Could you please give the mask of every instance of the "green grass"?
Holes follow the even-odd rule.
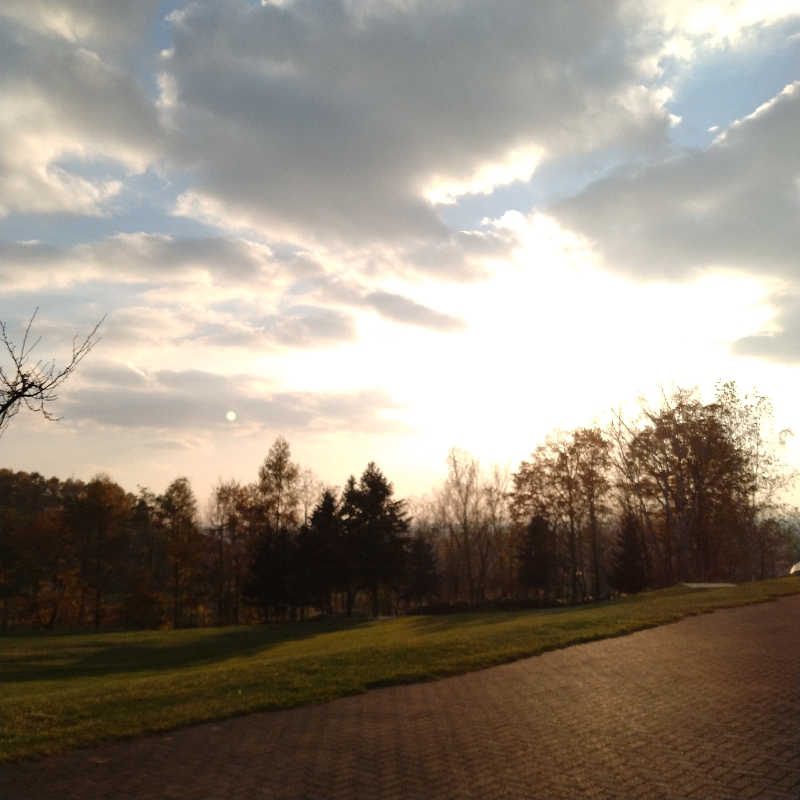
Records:
[[[679,587],[581,608],[397,618],[390,620],[332,620],[283,625],[149,632],[89,634],[31,634],[0,637],[0,761],[9,761],[99,742],[257,710],[287,708],[362,692],[372,687],[425,680],[466,672],[577,643],[623,634],[721,608],[765,601],[779,596],[800,593],[800,579],[784,578],[720,589],[696,590]]]

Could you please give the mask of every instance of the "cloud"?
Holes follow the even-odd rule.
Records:
[[[161,349],[186,346],[199,347],[241,348],[245,350],[266,351],[278,348],[311,349],[330,347],[355,340],[357,332],[354,321],[350,315],[338,310],[307,306],[295,306],[281,309],[275,313],[265,315],[255,306],[248,314],[212,311],[202,302],[198,304],[168,302],[157,304],[143,305],[131,304],[112,312],[103,327],[103,341],[113,347],[133,348],[154,346]]]
[[[446,279],[469,280],[479,280],[488,277],[487,262],[497,259],[508,258],[518,245],[517,239],[508,231],[484,226],[480,229],[456,231],[440,241],[411,244],[397,253],[395,271],[399,272],[408,271],[407,266],[417,272]]]
[[[240,238],[204,237],[179,238],[166,235],[139,232],[117,234],[98,241],[69,248],[60,248],[39,242],[0,242],[0,257],[4,281],[3,290],[29,290],[56,285],[65,286],[99,280],[122,282],[157,282],[164,286],[172,282],[203,281],[224,285],[244,284],[250,286],[269,281],[271,285],[280,285],[280,281],[307,274],[313,269],[309,261],[294,257],[277,258],[268,245]]]
[[[244,239],[233,239],[218,237],[196,237],[178,238],[158,234],[137,233],[133,234],[117,234],[98,243],[77,248],[77,258],[86,257],[102,269],[112,267],[115,272],[128,272],[131,276],[151,278],[156,274],[165,279],[190,273],[202,272],[221,282],[241,281],[248,282],[274,277],[279,270],[269,246]]]
[[[687,37],[693,42],[706,47],[719,48],[735,44],[758,26],[772,24],[797,14],[796,0],[715,0],[698,3],[694,0],[652,0],[652,13],[661,19],[663,26],[677,38]]]
[[[110,362],[101,362],[82,367],[80,372],[81,378],[92,383],[103,384],[121,387],[144,387],[148,381],[144,374],[127,365]]]
[[[378,282],[335,274],[336,264],[321,264],[311,254],[293,251],[276,254],[269,246],[248,240],[213,237],[180,239],[158,234],[117,234],[98,242],[61,249],[40,242],[0,243],[3,285],[6,296],[31,295],[31,306],[45,304],[40,326],[56,335],[63,326],[55,320],[68,314],[78,326],[108,313],[103,329],[105,344],[113,347],[170,346],[186,343],[227,348],[325,348],[356,340],[358,333],[354,314],[369,309],[390,320],[443,332],[464,329],[464,322],[397,294],[369,288]],[[80,285],[80,301],[73,290]]]
[[[439,312],[399,295],[387,292],[379,291],[367,295],[366,300],[369,304],[379,311],[381,315],[391,320],[405,324],[410,324],[442,332],[462,330],[466,328],[466,323],[459,318]]]
[[[195,321],[184,314],[175,313],[175,309],[144,305],[134,303],[112,311],[102,327],[102,347],[121,348],[153,347],[163,349],[173,346],[191,336],[196,327]]]
[[[48,270],[54,266],[63,255],[62,250],[49,244],[38,241],[0,242],[0,261],[3,265],[4,273],[4,283],[8,281],[10,274],[15,268],[21,274],[37,268]]]
[[[158,0],[138,0],[132,3],[127,0],[4,0],[0,14],[20,24],[37,31],[43,31],[71,42],[90,43],[94,45],[113,44],[117,46],[121,43],[135,40],[153,23],[158,7]]]
[[[613,145],[628,153],[665,143],[670,120],[661,95],[642,86],[644,56],[659,51],[661,33],[649,31],[627,3],[532,4],[524,0],[509,0],[493,5],[467,0],[436,4],[418,2],[378,3],[355,0],[308,0],[259,6],[229,2],[195,3],[172,15],[174,49],[163,62],[164,114],[172,131],[170,159],[192,169],[197,181],[180,197],[175,212],[233,227],[252,227],[293,240],[320,242],[395,242],[412,237],[424,241],[445,241],[449,235],[427,195],[437,182],[449,197],[457,191],[491,191],[493,184],[528,176],[537,158]]]
[[[442,332],[447,332],[464,329],[466,325],[461,319],[435,310],[429,307],[418,303],[400,294],[378,289],[371,291],[364,287],[364,281],[342,279],[331,273],[327,273],[299,282],[287,292],[287,297],[295,297],[304,296],[323,303],[327,302],[359,309],[368,309],[376,312],[385,319],[402,324],[407,324]]]
[[[329,346],[354,340],[357,334],[355,323],[351,316],[336,309],[306,306],[292,306],[281,310],[277,313],[264,316],[236,317],[226,321],[199,325],[190,338],[217,346],[259,347],[269,343],[296,348],[313,348]]]
[[[778,331],[762,332],[739,339],[732,346],[733,354],[756,357],[773,361],[792,363],[800,363],[800,296],[793,294],[772,298],[777,312],[775,319]]]
[[[129,72],[68,38],[56,38],[0,16],[0,217],[13,213],[60,213],[97,216],[108,213],[109,203],[122,189],[124,176],[118,172],[142,172],[155,161],[163,145],[163,133],[155,104]],[[29,14],[16,2],[5,11],[21,21],[34,24],[40,17],[60,21],[69,27],[68,15],[50,17],[43,11],[49,4],[33,3]],[[116,171],[105,165],[96,176],[83,174],[70,163],[93,164],[99,161],[116,164]],[[98,24],[102,16],[84,15]]]
[[[158,371],[150,375],[148,388],[132,388],[125,372],[119,371],[114,382],[114,371],[107,368],[88,378],[100,378],[97,384],[70,391],[58,406],[64,422],[88,422],[122,428],[140,428],[172,431],[193,429],[199,431],[230,425],[226,420],[226,411],[235,410],[240,425],[262,428],[292,430],[336,430],[386,432],[398,429],[399,423],[382,416],[383,412],[398,407],[384,391],[366,390],[347,392],[303,392],[279,391],[268,394],[253,393],[253,386],[264,383],[258,376],[236,375],[229,376],[198,370]]]
[[[290,346],[309,346],[330,341],[334,342],[352,340],[356,335],[355,325],[351,317],[335,309],[330,309],[298,306],[283,310],[280,314],[271,315],[263,320],[263,330],[269,337],[282,344]]]
[[[701,269],[716,267],[741,269],[754,274],[797,279],[800,236],[797,212],[800,199],[800,150],[797,146],[797,133],[800,128],[800,80],[720,134],[708,149],[677,156],[653,167],[627,169],[594,184],[579,195],[549,209],[560,223],[590,240],[602,256],[607,267],[640,278],[680,278]]]

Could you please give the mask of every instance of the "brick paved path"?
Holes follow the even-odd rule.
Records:
[[[439,682],[378,690],[324,705],[283,712],[263,713],[0,768],[0,797],[43,800],[77,798],[240,799],[257,798],[800,798],[800,596],[768,604],[719,612],[625,637],[580,646]]]

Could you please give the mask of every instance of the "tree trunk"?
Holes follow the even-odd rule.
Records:
[[[179,618],[179,569],[176,564],[174,567],[174,579],[173,602],[173,627],[177,629]]]
[[[66,585],[55,577],[54,582],[57,587],[58,587],[53,605],[53,607],[50,618],[47,625],[48,629],[52,629],[57,621],[61,603],[66,591]]]
[[[574,520],[570,515],[569,530],[570,567],[571,575],[571,603],[577,603],[578,587],[578,573],[577,544]]]
[[[371,589],[372,603],[372,616],[376,619],[379,615],[379,591],[377,586],[373,586]]]
[[[349,587],[346,591],[346,616],[351,618],[354,599],[354,592]]]
[[[600,560],[599,543],[598,524],[593,501],[590,505],[590,526],[592,553],[592,562],[593,578],[592,589],[593,599],[598,600],[600,593]]]
[[[102,616],[102,596],[100,590],[96,588],[95,593],[94,624],[94,627],[96,631],[99,629]]]

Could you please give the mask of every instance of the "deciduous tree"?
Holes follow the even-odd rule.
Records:
[[[85,338],[75,337],[73,341],[71,357],[63,366],[57,366],[54,360],[36,358],[33,352],[41,340],[32,336],[32,327],[37,313],[38,307],[28,321],[19,346],[10,338],[5,322],[0,321],[0,406],[0,435],[22,407],[41,414],[48,420],[57,419],[50,410],[50,404],[57,399],[57,390],[64,383],[99,340],[98,332],[103,320],[99,321]]]
[[[297,515],[299,499],[299,488],[300,471],[299,466],[291,461],[290,445],[284,437],[279,436],[272,445],[266,458],[259,470],[259,488],[269,519],[274,531],[296,528],[298,522]]]

